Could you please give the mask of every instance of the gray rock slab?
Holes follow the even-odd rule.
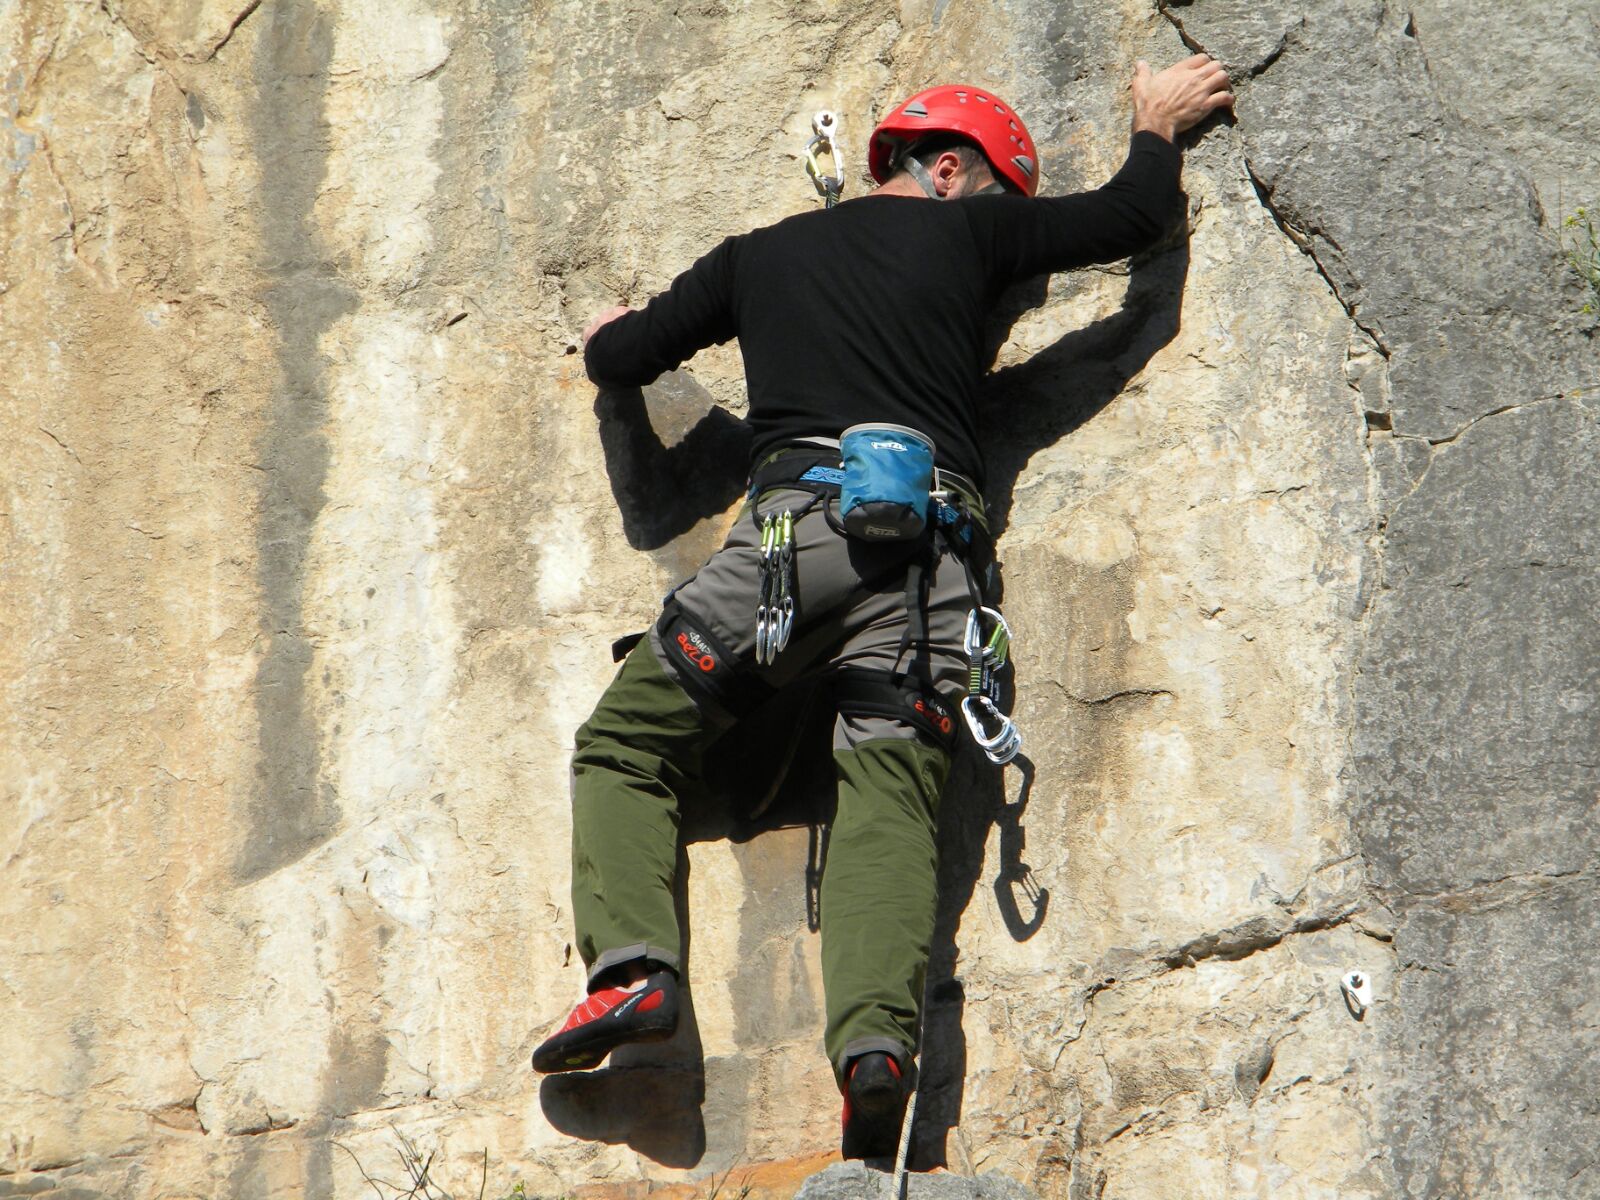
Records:
[[[1443,103],[1486,139],[1514,154],[1533,176],[1550,219],[1567,216],[1576,206],[1600,203],[1600,151],[1594,135],[1591,106],[1554,104],[1555,97],[1591,95],[1600,72],[1600,23],[1591,4],[1557,3],[1518,6],[1515,20],[1507,20],[1507,7],[1499,0],[1416,0],[1408,6],[1417,38],[1425,54],[1431,82]]]
[[[1395,1196],[1600,1196],[1593,1147],[1600,1139],[1600,1107],[1593,1099],[1600,961],[1585,932],[1596,926],[1594,798],[1600,785],[1600,581],[1596,568],[1595,413],[1585,394],[1600,377],[1592,320],[1534,184],[1554,176],[1592,178],[1593,137],[1572,138],[1568,119],[1541,124],[1539,113],[1567,109],[1575,89],[1600,106],[1600,84],[1583,68],[1594,32],[1565,5],[1506,30],[1503,6],[1491,37],[1487,4],[1423,4],[1413,13],[1370,0],[1315,5],[1203,0],[1163,8],[1192,45],[1222,57],[1236,76],[1238,126],[1257,191],[1283,230],[1310,254],[1347,311],[1380,349],[1354,380],[1375,428],[1370,444],[1380,516],[1368,632],[1356,685],[1355,827],[1372,887],[1396,911],[1395,945],[1402,972],[1397,996],[1376,1015],[1370,1067],[1392,1082],[1375,1093],[1387,1191]],[[1537,58],[1553,64],[1548,72],[1516,68]],[[1515,77],[1506,93],[1486,84]]]
[[[1188,41],[1219,57],[1241,76],[1237,109],[1250,169],[1263,199],[1286,230],[1311,254],[1355,320],[1378,340],[1390,362],[1395,431],[1435,439],[1452,437],[1472,420],[1513,400],[1556,394],[1586,382],[1584,352],[1571,335],[1593,323],[1580,314],[1584,296],[1544,221],[1530,175],[1514,157],[1461,124],[1441,103],[1429,80],[1426,56],[1406,16],[1371,0],[1347,0],[1311,8],[1284,2],[1256,6],[1225,0],[1173,8]],[[1275,56],[1265,50],[1278,29],[1283,44]]]
[[[1037,1194],[1012,1178],[991,1171],[968,1177],[944,1172],[928,1174],[914,1172],[907,1175],[906,1196],[919,1200],[1037,1200]],[[804,1181],[794,1200],[890,1200],[894,1196],[893,1173],[871,1168],[858,1161],[835,1164]]]
[[[1573,871],[1600,852],[1592,808],[1600,778],[1600,578],[1596,570],[1600,499],[1592,468],[1600,449],[1600,420],[1581,400],[1529,406],[1481,421],[1457,442],[1438,448],[1421,484],[1391,517],[1383,587],[1378,596],[1359,688],[1363,722],[1356,741],[1365,790],[1361,839],[1379,887],[1428,896],[1522,872]]]
[[[1503,885],[1457,901],[1463,910],[1419,910],[1396,938],[1402,967],[1398,996],[1377,1015],[1389,1028],[1390,1151],[1400,1197],[1502,1196],[1570,1200],[1600,1196],[1600,1164],[1595,1135],[1600,1116],[1600,953],[1591,934],[1600,924],[1600,893],[1592,873],[1555,882]]]

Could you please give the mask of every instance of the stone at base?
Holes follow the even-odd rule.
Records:
[[[1016,1180],[995,1172],[987,1172],[974,1177],[942,1172],[932,1174],[913,1172],[907,1175],[906,1200],[1038,1200],[1037,1194]],[[858,1161],[836,1163],[805,1180],[795,1195],[795,1200],[893,1200],[894,1182],[892,1171],[875,1170]]]

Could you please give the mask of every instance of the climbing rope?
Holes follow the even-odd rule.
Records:
[[[904,1116],[894,1166],[891,1200],[906,1200],[907,1194],[906,1186],[909,1167],[909,1158],[918,1099],[921,1089],[920,1084],[910,1094]],[[926,987],[922,1001],[926,1003]]]
[[[824,198],[826,208],[830,209],[837,204],[844,187],[844,154],[837,135],[837,118],[831,110],[821,110],[815,114],[812,123],[813,135],[806,147],[806,169],[819,195]],[[819,157],[824,152],[832,161],[832,173],[824,173]]]

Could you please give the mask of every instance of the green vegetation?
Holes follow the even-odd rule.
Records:
[[[1600,231],[1595,214],[1585,207],[1579,207],[1563,222],[1562,245],[1570,264],[1588,285],[1592,295],[1583,305],[1582,312],[1588,314],[1596,312],[1600,307]]]

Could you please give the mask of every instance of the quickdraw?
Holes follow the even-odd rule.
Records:
[[[837,204],[844,188],[844,154],[837,135],[837,118],[831,110],[823,110],[816,113],[812,122],[813,135],[806,147],[806,169],[818,193],[825,201],[825,208],[831,209]],[[819,160],[819,152],[824,152],[832,159],[833,169],[831,174],[825,173]]]
[[[1008,623],[997,609],[981,605],[969,611],[963,647],[969,659],[969,689],[960,707],[974,740],[994,764],[1003,765],[1016,756],[1022,746],[1022,736],[1014,721],[1000,710],[1000,673],[1007,664],[1012,639]]]
[[[794,514],[787,508],[780,513],[768,514],[761,524],[760,589],[756,615],[756,662],[761,665],[770,665],[789,642],[795,615],[794,586]]]

